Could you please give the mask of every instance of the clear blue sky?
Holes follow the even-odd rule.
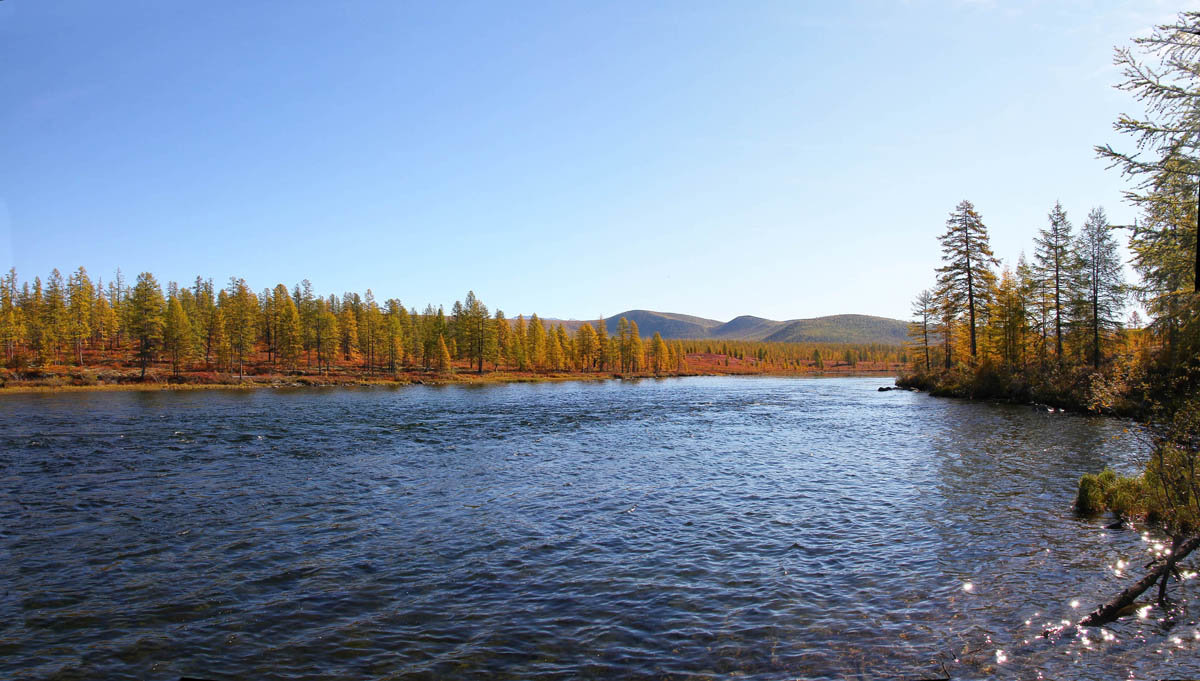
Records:
[[[26,278],[85,265],[93,277],[150,270],[163,281],[241,275],[256,289],[309,278],[320,293],[372,289],[379,298],[398,297],[410,306],[453,302],[472,288],[492,309],[581,319],[641,307],[726,319],[742,313],[781,319],[854,312],[906,318],[913,294],[931,283],[943,221],[959,200],[972,199],[990,228],[997,255],[1012,263],[1058,199],[1076,224],[1097,204],[1118,224],[1135,216],[1121,201],[1122,179],[1093,156],[1093,144],[1119,141],[1110,125],[1120,111],[1141,111],[1115,84],[1112,49],[1190,4],[1143,1],[628,2],[223,2],[5,0],[0,3],[0,263]]]

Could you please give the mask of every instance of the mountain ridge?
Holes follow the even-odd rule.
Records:
[[[640,336],[649,337],[656,333],[667,339],[762,341],[771,342],[846,343],[860,344],[877,343],[892,345],[902,344],[908,340],[908,322],[890,318],[858,314],[844,314],[788,320],[773,320],[750,315],[742,315],[725,322],[686,314],[637,309],[632,309],[603,319],[609,335],[616,333],[619,321],[623,317],[638,324]],[[595,324],[597,320],[576,320],[544,319],[547,323],[562,324],[572,333],[586,322]]]

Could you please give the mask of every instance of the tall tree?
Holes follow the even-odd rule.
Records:
[[[934,297],[931,291],[927,289],[920,292],[912,304],[913,321],[909,324],[909,336],[923,359],[923,368],[926,372],[932,368],[931,359],[930,330],[935,313]]]
[[[142,272],[138,277],[128,299],[128,327],[131,335],[138,345],[138,355],[141,366],[141,377],[144,381],[147,366],[163,338],[164,322],[164,302],[161,289],[151,272]]]
[[[82,366],[84,363],[83,348],[92,334],[92,326],[93,308],[95,301],[95,289],[84,267],[79,267],[76,272],[72,274],[68,286],[70,302],[68,311],[70,335],[73,345],[77,363]]]
[[[484,360],[496,343],[495,327],[489,323],[489,310],[475,295],[473,291],[469,291],[463,304],[456,303],[455,313],[457,332],[456,341],[461,344],[459,348],[470,364],[476,365],[478,373],[482,373]]]
[[[1200,11],[1179,12],[1174,22],[1157,26],[1149,35],[1133,39],[1134,47],[1117,48],[1115,61],[1126,79],[1116,87],[1134,95],[1145,107],[1145,117],[1138,117],[1122,114],[1113,126],[1117,131],[1131,136],[1135,140],[1136,152],[1118,151],[1110,145],[1096,147],[1098,154],[1120,168],[1125,175],[1138,180],[1138,186],[1126,195],[1135,203],[1156,202],[1162,198],[1158,190],[1164,183],[1165,176],[1175,176],[1182,184],[1191,181],[1194,188],[1188,201],[1181,193],[1175,193],[1176,199],[1190,204],[1191,219],[1187,225],[1180,225],[1179,244],[1191,255],[1189,276],[1193,307],[1199,305],[1197,287],[1200,283],[1200,210],[1196,206],[1200,199],[1200,50]]]
[[[1123,277],[1123,266],[1117,244],[1102,208],[1094,208],[1090,213],[1077,239],[1075,250],[1081,262],[1080,283],[1085,299],[1083,324],[1089,333],[1089,355],[1094,368],[1099,368],[1102,361],[1102,340],[1120,329],[1126,290]]]
[[[69,316],[67,306],[67,289],[62,276],[56,267],[48,277],[45,285],[42,309],[43,315],[42,325],[45,345],[48,351],[52,353],[57,361],[65,344],[71,337]]]
[[[195,341],[191,324],[185,312],[178,295],[171,295],[168,302],[163,332],[163,342],[164,348],[171,358],[173,374],[178,378],[181,365],[189,361],[193,356]]]
[[[239,381],[244,378],[244,365],[254,352],[257,335],[256,330],[256,316],[260,307],[255,295],[242,278],[231,278],[227,295],[223,312],[225,332],[227,337],[231,363],[236,362],[238,366]]]
[[[1050,290],[1052,297],[1057,360],[1062,363],[1064,354],[1063,337],[1066,306],[1077,289],[1077,261],[1073,252],[1072,227],[1060,203],[1056,202],[1048,217],[1048,224],[1035,238],[1035,268]]]
[[[585,371],[595,370],[599,355],[599,347],[595,330],[590,323],[583,323],[576,332],[576,347],[579,366]]]
[[[960,301],[965,302],[969,336],[969,350],[972,361],[977,357],[977,319],[995,284],[995,276],[992,267],[998,263],[991,250],[987,230],[979,214],[969,200],[960,202],[947,220],[945,233],[939,237],[942,247],[942,259],[945,265],[937,270],[939,277],[938,296],[951,303]]]
[[[337,323],[340,334],[340,341],[343,358],[346,362],[352,361],[357,355],[359,346],[358,327],[357,318],[352,307],[344,306],[338,316]]]
[[[298,310],[293,299],[284,285],[280,284],[273,291],[273,302],[275,322],[275,336],[276,356],[286,370],[294,371],[297,367],[298,362],[303,349],[303,331]]]

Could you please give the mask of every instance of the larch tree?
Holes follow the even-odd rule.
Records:
[[[138,345],[138,355],[141,366],[141,378],[144,379],[147,367],[163,338],[164,324],[164,302],[161,289],[151,272],[142,272],[138,277],[128,299],[128,326],[131,336]]]
[[[42,310],[43,316],[42,325],[46,348],[51,352],[57,360],[65,343],[71,338],[70,321],[67,305],[67,289],[62,276],[56,267],[47,278],[44,291]]]
[[[1122,70],[1125,80],[1116,87],[1132,94],[1146,109],[1143,117],[1121,114],[1114,125],[1115,131],[1133,137],[1136,151],[1119,151],[1108,145],[1096,147],[1097,153],[1138,183],[1126,196],[1136,204],[1163,202],[1162,190],[1169,177],[1174,177],[1179,190],[1169,192],[1168,200],[1188,207],[1190,220],[1176,225],[1179,232],[1173,235],[1181,251],[1188,256],[1189,270],[1179,285],[1191,290],[1190,308],[1200,306],[1197,289],[1200,284],[1200,211],[1196,207],[1200,199],[1200,11],[1179,12],[1174,22],[1157,26],[1149,35],[1133,39],[1134,47],[1117,48],[1115,63]]]
[[[1102,341],[1120,330],[1126,290],[1123,275],[1123,263],[1105,213],[1102,208],[1094,208],[1090,213],[1077,238],[1075,249],[1081,263],[1079,284],[1084,297],[1082,322],[1088,333],[1089,354],[1093,367],[1099,369],[1103,358]]]
[[[578,355],[578,361],[581,368],[586,371],[593,370],[596,365],[598,353],[598,348],[596,332],[590,323],[583,323],[576,332],[576,347]]]
[[[512,328],[505,316],[503,310],[497,309],[494,314],[493,323],[495,329],[496,341],[496,349],[495,356],[493,360],[493,369],[498,368],[501,362],[509,363],[512,353],[511,346],[513,333]]]
[[[991,322],[988,327],[993,337],[991,344],[997,351],[1004,366],[1011,371],[1023,366],[1028,329],[1025,301],[1023,297],[1019,280],[1010,270],[1005,269],[1001,274],[991,311]]]
[[[172,371],[175,376],[179,376],[181,366],[191,360],[194,351],[195,341],[191,324],[185,312],[178,295],[172,295],[168,300],[163,333],[163,342],[164,348],[171,358]]]
[[[518,370],[523,371],[528,368],[527,337],[527,326],[523,315],[518,315],[514,324],[509,350],[508,361],[510,365]]]
[[[564,354],[563,349],[557,334],[552,331],[547,334],[546,347],[546,367],[553,371],[558,371],[564,369]]]
[[[995,284],[995,274],[991,268],[999,263],[991,251],[987,230],[979,214],[969,200],[961,201],[947,220],[945,233],[939,237],[942,247],[942,259],[945,265],[938,269],[939,279],[938,296],[952,304],[960,301],[965,304],[969,338],[969,351],[973,362],[977,356],[977,320],[980,316],[981,309],[986,303]]]
[[[608,363],[606,348],[608,343],[608,336],[605,318],[601,315],[597,320],[595,327],[596,339],[596,369],[603,371],[610,371],[612,365]]]
[[[18,345],[24,337],[24,330],[21,321],[20,311],[17,305],[17,277],[15,268],[10,268],[9,272],[0,282],[0,343],[4,348],[5,358],[9,363],[16,359]]]
[[[93,307],[95,303],[95,289],[86,271],[82,266],[71,277],[68,285],[70,302],[69,307],[69,314],[70,334],[77,363],[82,366],[84,362],[83,349],[92,335]]]
[[[526,346],[528,354],[528,360],[531,367],[536,370],[545,369],[547,362],[547,353],[546,330],[540,318],[534,312],[531,316],[526,329]]]
[[[343,306],[337,320],[337,324],[340,335],[340,343],[343,360],[350,363],[356,357],[359,348],[358,321],[353,309],[349,306]]]
[[[923,359],[923,369],[928,372],[932,367],[931,362],[930,329],[935,315],[934,296],[930,290],[926,289],[919,293],[912,305],[913,320],[909,325],[909,337]]]
[[[318,370],[323,372],[328,373],[338,354],[339,339],[338,320],[325,300],[319,298],[316,302],[316,313],[314,317],[314,347],[317,357]]]
[[[244,378],[244,367],[246,360],[250,358],[254,350],[257,338],[256,321],[259,305],[255,295],[242,278],[232,278],[229,287],[229,294],[226,298],[227,310],[221,310],[224,314],[224,324],[230,352],[230,360],[238,365],[239,382]]]
[[[293,299],[284,287],[281,294],[277,286],[274,304],[276,312],[276,349],[277,357],[286,370],[294,371],[297,367],[298,362],[303,349],[303,331],[299,314]]]
[[[1060,203],[1056,202],[1048,217],[1048,224],[1035,238],[1035,269],[1051,293],[1056,353],[1056,359],[1061,365],[1064,355],[1064,320],[1067,306],[1077,290],[1078,276],[1077,261],[1073,252],[1072,227]]]
[[[650,345],[650,370],[656,374],[660,374],[667,370],[670,366],[669,350],[665,342],[660,333],[656,331],[653,336]]]
[[[435,367],[438,372],[445,373],[451,371],[452,367],[452,363],[451,354],[447,345],[443,334],[439,334],[437,340],[437,358]]]
[[[640,332],[636,321],[631,321],[629,330],[630,346],[631,371],[637,372],[642,370],[644,366],[644,344],[640,336]]]

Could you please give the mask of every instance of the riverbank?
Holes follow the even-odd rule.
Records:
[[[848,367],[844,370],[794,371],[763,370],[749,371],[743,368],[725,371],[713,369],[661,372],[623,372],[527,371],[492,370],[480,373],[464,368],[451,372],[441,372],[407,369],[386,375],[342,370],[326,374],[300,372],[292,373],[256,373],[239,378],[236,374],[204,372],[184,372],[177,376],[159,369],[148,371],[145,380],[140,378],[140,369],[96,369],[59,367],[28,370],[22,373],[0,370],[0,394],[32,393],[153,391],[236,390],[373,386],[439,385],[468,385],[645,379],[708,376],[817,377],[824,376],[892,376],[899,372],[895,367],[866,368]]]
[[[959,367],[944,371],[902,373],[896,380],[897,387],[918,389],[936,397],[947,397],[1045,406],[1072,412],[1102,414],[1134,418],[1145,415],[1146,408],[1135,389],[1137,380],[1121,367],[1111,367],[1101,371],[1080,367],[1053,368],[1044,372],[1026,371],[1008,372],[989,365],[975,367]]]

